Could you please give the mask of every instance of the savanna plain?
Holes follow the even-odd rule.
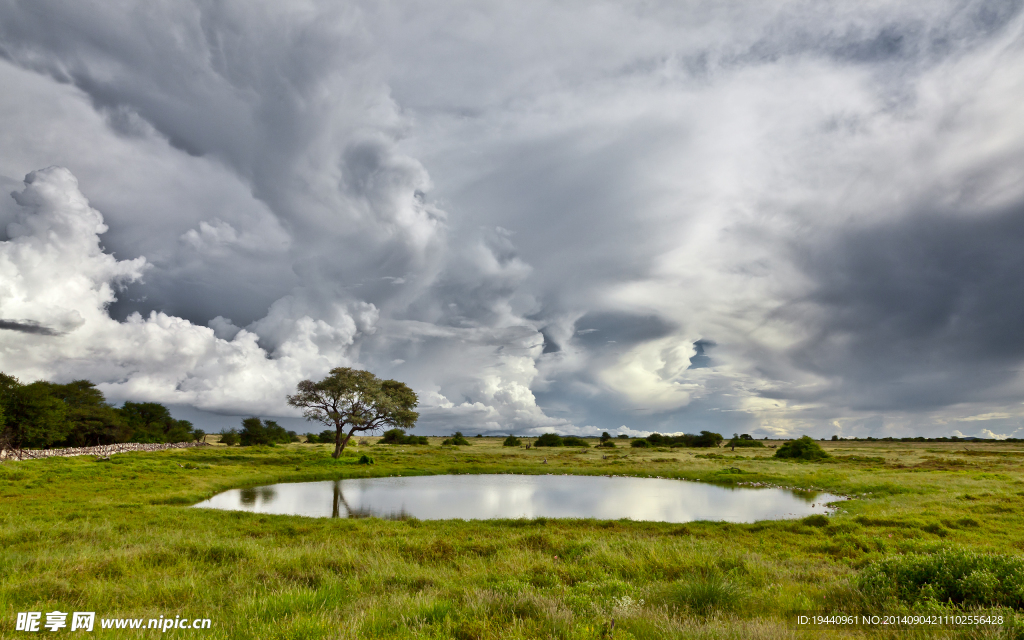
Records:
[[[96,611],[97,618],[210,617],[211,630],[102,630],[74,633],[75,637],[318,638],[591,639],[867,637],[874,638],[1023,638],[1024,624],[1016,618],[1024,596],[1024,475],[1024,443],[824,441],[830,459],[810,462],[774,459],[771,449],[631,449],[503,447],[499,438],[472,438],[470,446],[450,447],[431,437],[427,446],[377,445],[372,437],[350,447],[335,461],[328,445],[301,443],[272,447],[207,447],[115,455],[105,461],[89,456],[0,462],[0,637],[30,637],[14,628],[18,611]],[[455,521],[308,518],[189,508],[227,488],[357,477],[478,473],[630,475],[699,480],[727,486],[762,484],[826,491],[847,496],[833,515],[746,524],[711,522],[672,523],[554,519]],[[823,630],[796,625],[798,614],[888,614],[901,613],[1000,615],[1002,626],[853,626]]]

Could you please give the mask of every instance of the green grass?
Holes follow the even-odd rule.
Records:
[[[169,630],[168,637],[237,638],[577,638],[1023,637],[1016,623],[999,631],[856,629],[824,633],[797,630],[793,617],[801,612],[881,613],[927,605],[928,611],[955,609],[929,595],[960,594],[967,610],[992,593],[1010,604],[1021,584],[1000,575],[1014,575],[1024,543],[1024,445],[824,442],[832,458],[818,463],[771,459],[772,449],[708,453],[685,449],[521,449],[502,446],[502,438],[473,439],[469,447],[441,447],[433,437],[429,447],[356,445],[335,462],[327,445],[192,449],[116,455],[103,463],[87,457],[0,463],[0,637],[31,637],[13,629],[18,611],[96,611],[98,617],[209,617],[214,628],[204,631]],[[745,524],[698,522],[682,524],[587,520],[422,521],[332,520],[186,508],[225,489],[277,483],[374,476],[496,472],[600,474],[675,477],[732,485],[767,484],[823,490],[854,496],[835,517]],[[924,576],[905,598],[885,584],[888,575]],[[952,583],[921,589],[950,562],[965,569]],[[97,630],[87,638],[155,637],[161,633]],[[1016,621],[1012,607],[1000,613]],[[367,454],[375,464],[357,464]]]

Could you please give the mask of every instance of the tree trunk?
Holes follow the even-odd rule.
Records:
[[[343,431],[339,429],[336,438],[336,447],[335,451],[332,455],[335,459],[339,458],[345,447],[356,429],[354,426],[347,435],[342,436]]]

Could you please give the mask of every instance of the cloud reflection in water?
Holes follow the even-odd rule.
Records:
[[[707,484],[666,479],[592,476],[452,475],[351,479],[335,481],[278,484],[268,487],[229,490],[194,506],[198,507],[314,517],[363,517],[437,519],[558,518],[627,519],[649,521],[682,522],[705,520],[740,522],[801,517],[830,511],[824,504],[842,499],[832,494],[811,494],[771,488],[728,488]]]

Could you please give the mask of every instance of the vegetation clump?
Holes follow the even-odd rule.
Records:
[[[503,446],[508,447],[517,447],[521,446],[521,440],[513,435],[509,435],[503,442]]]
[[[0,450],[6,449],[97,446],[128,442],[143,443],[172,443],[199,440],[206,434],[187,421],[174,419],[167,408],[161,404],[126,402],[119,408],[107,403],[102,392],[89,380],[79,380],[66,384],[56,384],[44,381],[23,384],[15,377],[0,373]]]
[[[719,611],[734,611],[740,609],[745,597],[745,590],[715,572],[709,575],[697,576],[689,580],[680,581],[671,585],[662,591],[657,599],[671,609],[688,610],[700,616],[706,616]]]
[[[442,443],[442,445],[467,446],[471,444],[464,436],[461,432],[457,432],[451,437],[446,439]]]
[[[563,436],[562,439],[563,446],[572,447],[585,447],[589,448],[589,443],[583,438],[575,436]]]
[[[631,447],[636,448],[649,448],[650,446],[649,441],[642,439],[636,439],[631,442]]]
[[[764,448],[764,444],[761,442],[753,439],[753,437],[748,434],[737,435],[735,433],[733,437],[725,446],[732,448],[738,447],[751,448]]]
[[[565,446],[562,438],[556,434],[552,433],[543,434],[533,443],[535,447],[558,447]]]
[[[287,431],[273,420],[262,420],[257,417],[250,417],[242,421],[242,429],[239,433],[239,443],[243,446],[249,446],[264,445],[273,446],[277,444],[284,444],[300,441],[295,431]]]
[[[786,443],[779,448],[775,453],[775,457],[785,459],[814,460],[826,459],[831,457],[828,453],[823,450],[818,443],[808,436],[803,436],[800,438]]]
[[[669,436],[656,433],[649,434],[646,439],[651,446],[658,447],[692,447],[705,448],[716,447],[725,439],[720,434],[704,430],[699,435],[691,434],[684,434],[676,436]]]
[[[861,572],[858,582],[859,589],[872,601],[882,603],[893,600],[910,604],[933,602],[969,606],[1003,606],[1018,609],[1024,608],[1024,558],[1002,554],[984,554],[958,547],[954,547],[924,555],[915,553],[889,557],[870,564]]]
[[[317,434],[313,433],[307,434],[307,443],[317,443],[330,444],[335,442],[336,438],[336,431],[332,429],[328,429]]]
[[[227,446],[233,446],[239,444],[239,434],[238,429],[232,428],[226,431],[222,431],[220,435],[220,442]]]
[[[423,436],[419,436],[407,435],[403,429],[396,428],[384,432],[383,436],[376,444],[420,445],[428,445],[427,437]]]

